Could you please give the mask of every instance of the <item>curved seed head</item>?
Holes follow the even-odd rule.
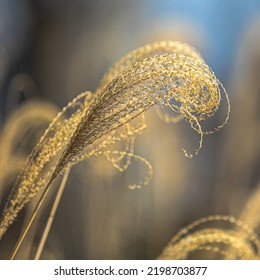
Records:
[[[187,119],[191,126],[200,136],[199,147],[195,150],[196,154],[202,146],[202,135],[212,133],[202,131],[200,122],[214,115],[219,108],[221,97],[221,86],[214,74],[204,62],[196,51],[187,45],[180,43],[161,42],[152,44],[133,52],[114,65],[104,77],[95,94],[83,93],[66,106],[63,110],[53,121],[29,157],[26,164],[17,181],[12,196],[7,203],[0,224],[0,239],[7,229],[27,202],[40,190],[51,183],[68,165],[72,165],[94,154],[104,154],[104,150],[108,144],[117,142],[132,137],[129,151],[133,150],[134,137],[139,134],[145,126],[141,125],[141,129],[130,125],[132,120],[150,108],[156,105],[169,106],[176,113]],[[114,152],[105,153],[109,159],[120,169],[115,159],[116,155],[131,157],[131,152]],[[223,124],[217,127],[213,132],[226,125],[229,114],[229,102],[227,117]],[[151,167],[147,162],[143,161],[149,168],[151,175]],[[73,111],[67,117],[65,115],[71,110]],[[187,156],[193,156],[184,150]],[[140,156],[133,157],[140,160]]]

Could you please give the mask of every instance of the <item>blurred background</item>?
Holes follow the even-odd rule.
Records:
[[[81,259],[155,259],[177,231],[197,218],[213,214],[230,214],[239,216],[248,197],[259,183],[260,151],[259,147],[260,131],[260,0],[209,0],[134,0],[130,1],[110,0],[74,0],[0,0],[0,121],[2,129],[14,111],[29,100],[40,100],[53,105],[57,111],[79,94],[87,90],[94,91],[106,70],[124,54],[142,45],[159,40],[176,40],[185,42],[197,48],[227,90],[231,103],[231,114],[229,124],[218,133],[205,138],[203,147],[198,156],[191,160],[185,157],[181,149],[198,140],[196,134],[183,122],[173,125],[164,124],[152,111],[147,114],[147,129],[138,139],[136,151],[150,161],[154,169],[153,179],[147,187],[133,191],[126,188],[141,171],[138,165],[122,174],[114,170],[109,164],[98,158],[80,164],[74,168],[68,182],[43,254],[42,258]],[[0,209],[5,204],[4,194],[16,176],[15,171],[9,175],[8,183],[2,183],[0,197]],[[223,109],[210,121],[213,128],[226,117]],[[47,121],[36,134],[41,134],[48,125]],[[6,252],[2,249],[3,259]]]

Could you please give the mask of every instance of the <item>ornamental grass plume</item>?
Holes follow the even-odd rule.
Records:
[[[24,103],[9,116],[0,133],[0,153],[1,157],[0,162],[0,186],[4,185],[3,181],[8,177],[7,173],[9,173],[10,169],[15,170],[21,169],[32,149],[38,141],[41,135],[51,122],[53,118],[57,115],[58,111],[57,107],[49,103],[38,100],[33,100]]]
[[[18,178],[11,196],[6,205],[0,223],[0,239],[25,205],[31,200],[39,190],[44,189],[45,196],[59,174],[69,169],[78,162],[95,155],[104,154],[118,170],[125,171],[133,158],[142,162],[148,167],[148,175],[143,182],[130,186],[134,188],[147,185],[152,174],[152,168],[148,161],[139,156],[134,154],[134,146],[135,138],[146,128],[144,112],[153,106],[171,109],[175,116],[166,116],[162,110],[159,116],[169,122],[177,122],[184,118],[199,135],[199,143],[194,153],[198,154],[203,142],[203,136],[217,131],[227,123],[230,109],[227,93],[212,71],[204,62],[196,50],[185,44],[178,42],[157,42],[140,48],[126,56],[107,71],[95,93],[87,92],[81,94],[66,106],[54,119],[32,152]],[[224,122],[211,131],[203,131],[201,123],[215,114],[219,107],[222,93],[227,100],[227,116]],[[183,148],[186,156],[191,157],[194,155]],[[126,148],[120,151],[117,147],[124,143]]]
[[[260,221],[258,213],[259,213],[260,190],[258,185],[256,189],[248,198],[238,220],[231,216],[223,216],[219,215],[204,217],[193,222],[179,231],[164,249],[158,258],[161,259],[187,259],[193,254],[198,252],[202,253],[202,258],[205,259],[205,252],[210,252],[214,255],[214,259],[248,259],[246,260],[260,259],[260,248],[259,229]],[[229,225],[229,229],[214,225],[214,227],[210,226],[210,223],[217,223],[221,222]],[[206,225],[208,226],[202,229],[199,227]]]
[[[188,226],[179,231],[172,239],[157,259],[188,259],[192,254],[204,252],[201,258],[205,259],[205,252],[209,252],[214,254],[213,259],[244,259],[251,260],[260,258],[260,242],[255,232],[242,221],[230,216],[225,216],[218,215],[214,216],[208,216],[195,221]],[[209,226],[213,222],[221,222],[227,224],[230,228],[222,228],[219,226]],[[198,228],[206,224],[208,228]]]
[[[11,196],[10,191],[26,160],[32,149],[38,142],[42,134],[59,111],[57,107],[49,103],[33,97],[30,101],[23,101],[21,105],[10,112],[1,130],[0,137],[0,156],[1,154],[0,163],[0,208],[2,211],[7,198]],[[23,222],[35,206],[36,199],[29,204],[25,208],[19,219],[18,223],[0,244],[0,258],[6,257],[11,247],[12,249],[14,239],[18,238]],[[21,253],[25,256],[25,250]],[[33,231],[30,232],[32,235]]]

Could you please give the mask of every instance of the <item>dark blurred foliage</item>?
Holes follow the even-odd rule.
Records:
[[[87,162],[78,166],[72,173],[63,197],[46,249],[51,251],[53,240],[58,240],[59,248],[63,247],[62,252],[45,253],[45,257],[58,257],[68,259],[116,258],[129,259],[148,259],[155,258],[179,228],[200,217],[211,214],[232,214],[237,215],[241,212],[244,201],[259,181],[259,133],[260,55],[260,2],[256,0],[223,1],[157,0],[108,1],[68,0],[0,0],[0,107],[2,123],[20,103],[32,98],[39,98],[62,107],[80,93],[87,90],[94,91],[107,68],[125,53],[142,45],[157,40],[179,40],[187,42],[196,47],[227,89],[231,99],[232,112],[229,125],[218,133],[205,139],[204,146],[198,157],[191,160],[185,158],[180,148],[192,141],[197,141],[196,135],[184,125],[177,124],[166,127],[151,118],[148,135],[136,146],[140,153],[150,160],[155,170],[154,179],[149,187],[135,191],[127,190],[127,182],[131,182],[131,173],[106,175],[104,164]],[[223,108],[210,126],[220,122],[225,113]]]

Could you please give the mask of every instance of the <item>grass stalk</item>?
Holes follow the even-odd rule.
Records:
[[[51,178],[46,186],[46,187],[41,196],[36,206],[35,207],[33,212],[21,235],[20,236],[14,247],[10,257],[10,260],[14,260],[29,230],[39,211],[50,189],[55,178],[56,177],[51,177]]]
[[[40,258],[47,239],[57,210],[59,204],[68,178],[70,172],[70,168],[66,169],[66,170],[61,183],[59,187],[58,191],[53,204],[50,214],[43,233],[38,247],[34,258],[35,260],[39,260]]]

